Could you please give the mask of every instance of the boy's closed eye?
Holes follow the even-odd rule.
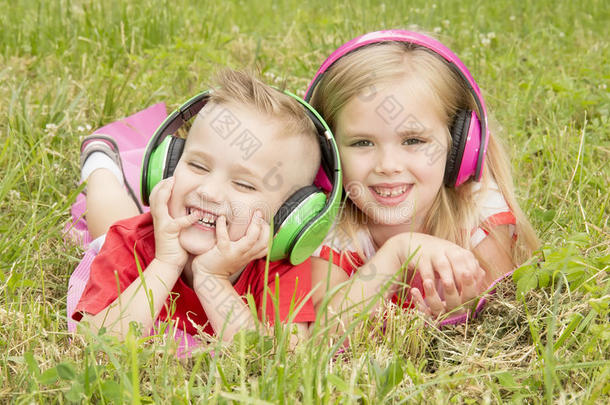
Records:
[[[258,189],[252,185],[248,183],[241,181],[235,181],[234,184],[240,188],[244,190],[251,191],[255,191]]]
[[[209,169],[204,165],[200,163],[194,162],[189,162],[188,165],[190,167],[196,171],[197,172],[209,172]]]

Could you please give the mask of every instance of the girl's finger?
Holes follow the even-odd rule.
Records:
[[[424,283],[427,279],[428,280],[433,283],[435,279],[433,267],[429,261],[423,258],[417,265],[416,270]],[[407,280],[408,284],[412,280]],[[415,271],[411,274],[415,275]]]
[[[463,279],[462,283],[463,287],[461,297],[462,295],[462,302],[466,302],[471,300],[478,296],[479,292],[477,287],[477,283],[475,278],[469,275]]]
[[[442,282],[443,287],[448,286],[455,283],[452,266],[448,258],[444,255],[440,255],[433,258],[432,263],[435,273],[437,273]]]
[[[446,306],[446,311],[450,311],[460,306],[462,302],[460,295],[454,282],[452,280],[449,282],[442,282],[444,294],[444,298]]]
[[[424,314],[428,316],[432,316],[430,309],[425,302],[423,297],[419,289],[417,288],[411,288],[410,292],[413,302],[418,310]]]
[[[426,295],[425,301],[430,309],[433,316],[436,317],[445,312],[445,305],[438,294],[433,282],[429,280],[423,282],[424,287],[424,291]]]

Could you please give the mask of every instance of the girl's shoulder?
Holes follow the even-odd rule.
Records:
[[[497,183],[492,178],[483,185],[477,182],[472,185],[472,191],[474,195],[474,201],[477,208],[480,225],[471,233],[471,247],[478,245],[489,233],[488,228],[500,225],[508,225],[512,234],[514,235],[516,222],[516,218],[506,201]]]
[[[321,246],[314,252],[312,256],[317,257],[321,257],[321,251],[330,249],[337,254],[345,253],[349,253],[358,255],[358,251],[363,251],[366,261],[372,257],[373,257],[376,251],[372,239],[367,231],[363,229],[357,230],[354,238],[342,229],[335,223],[325,238]]]

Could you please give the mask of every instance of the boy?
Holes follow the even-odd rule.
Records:
[[[184,150],[173,176],[160,182],[150,195],[150,213],[139,215],[136,205],[126,190],[118,153],[112,142],[102,137],[92,137],[81,146],[83,180],[87,180],[87,220],[92,237],[100,237],[107,231],[103,247],[92,264],[90,279],[72,317],[76,320],[85,319],[95,328],[105,327],[110,332],[124,338],[130,322],[135,321],[148,332],[156,320],[172,319],[177,327],[196,335],[198,325],[207,333],[221,335],[227,342],[241,329],[254,327],[255,323],[243,298],[246,293],[251,293],[259,311],[263,306],[265,259],[269,238],[269,223],[278,209],[295,189],[311,184],[320,165],[320,154],[315,127],[297,101],[243,73],[227,71],[220,74],[209,101],[195,119],[187,137]],[[311,289],[309,261],[295,267],[282,261],[269,264],[269,295],[275,296],[275,278],[279,278],[279,312],[282,321],[287,318],[293,295],[298,306]],[[214,130],[215,111],[220,108],[226,110],[257,138],[260,146],[247,158]],[[307,323],[315,320],[313,305],[308,299],[294,319],[300,335],[307,333]],[[272,320],[276,314],[271,300],[267,299],[265,317]],[[268,180],[273,172],[274,180],[271,186]]]

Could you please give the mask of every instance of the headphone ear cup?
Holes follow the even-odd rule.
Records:
[[[322,211],[326,203],[326,195],[315,186],[311,185],[297,190],[279,209],[273,219],[274,229],[273,243],[268,255],[270,261],[274,261],[282,259],[286,257],[290,254],[292,246],[296,243],[296,239],[306,225],[316,216]]]
[[[183,152],[185,143],[185,139],[172,136],[170,142],[167,153],[166,157],[166,161],[163,175],[163,179],[168,178],[172,176],[175,170]]]
[[[451,140],[451,146],[447,158],[444,177],[444,182],[447,187],[455,187],[457,178],[462,161],[464,148],[468,134],[471,120],[472,112],[467,110],[459,110],[456,114],[450,129]]]
[[[173,175],[175,169],[180,158],[184,148],[185,140],[174,136],[167,136],[150,154],[148,161],[142,164],[146,169],[144,181],[142,183],[142,197],[144,204],[149,205],[149,198],[153,189],[160,181]]]

